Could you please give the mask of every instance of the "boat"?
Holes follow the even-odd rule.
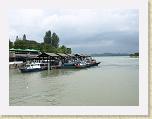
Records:
[[[49,69],[48,68],[46,63],[29,63],[24,66],[25,67],[20,68],[20,70],[22,73],[31,72],[35,72],[45,70]]]
[[[91,66],[97,66],[102,62],[96,62],[91,64],[89,65]]]
[[[90,64],[90,66],[97,66],[102,62],[96,62],[96,60],[92,60]]]
[[[90,60],[92,61],[89,60],[87,61],[79,61],[64,63],[57,66],[56,67],[56,68],[61,69],[73,69],[78,68],[76,69],[80,68],[78,69],[84,68],[88,68],[93,66],[97,66],[102,62],[96,62],[96,60]]]
[[[79,62],[75,64],[75,68],[87,68],[87,63],[83,61],[81,62]]]
[[[92,59],[93,60],[88,60],[87,59],[86,64],[88,68],[93,66],[97,66],[102,62],[96,62],[96,60]]]
[[[75,63],[65,63],[60,67],[65,68],[75,68]]]
[[[77,64],[75,63],[65,63],[60,66],[58,66],[55,68],[62,69],[73,69],[77,68]]]

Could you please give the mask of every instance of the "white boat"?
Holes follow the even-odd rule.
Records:
[[[45,70],[47,69],[47,63],[29,63],[24,66],[25,67],[20,68],[21,72],[24,73],[29,72],[33,72]]]

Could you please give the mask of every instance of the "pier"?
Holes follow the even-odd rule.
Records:
[[[36,68],[36,71],[56,69],[74,68],[88,68],[92,66],[98,66],[99,63],[100,65],[100,62],[96,62],[96,60],[92,59],[92,57],[88,55],[84,54],[74,54],[56,53],[50,53],[42,52],[42,53],[38,51],[34,50],[26,49],[25,50],[19,49],[12,49],[11,48],[9,57],[10,61],[14,60],[12,61],[14,62],[10,62],[10,68],[18,68],[22,71],[35,71]],[[21,63],[18,63],[19,62]],[[14,65],[11,65],[12,64]]]

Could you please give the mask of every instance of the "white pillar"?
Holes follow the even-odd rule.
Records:
[[[50,70],[50,60],[48,63],[48,70]]]

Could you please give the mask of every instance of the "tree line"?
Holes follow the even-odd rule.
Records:
[[[55,32],[53,33],[52,34],[50,30],[46,32],[42,43],[39,43],[33,40],[27,40],[26,36],[24,33],[23,38],[18,38],[20,37],[16,36],[16,39],[13,43],[9,38],[9,48],[22,49],[31,49],[40,50],[42,52],[62,53],[66,53],[71,54],[72,50],[71,52],[71,48],[68,48],[64,45],[59,46],[59,44],[60,40],[58,36]]]
[[[137,53],[130,54],[130,57],[139,57],[139,52],[135,52]]]

